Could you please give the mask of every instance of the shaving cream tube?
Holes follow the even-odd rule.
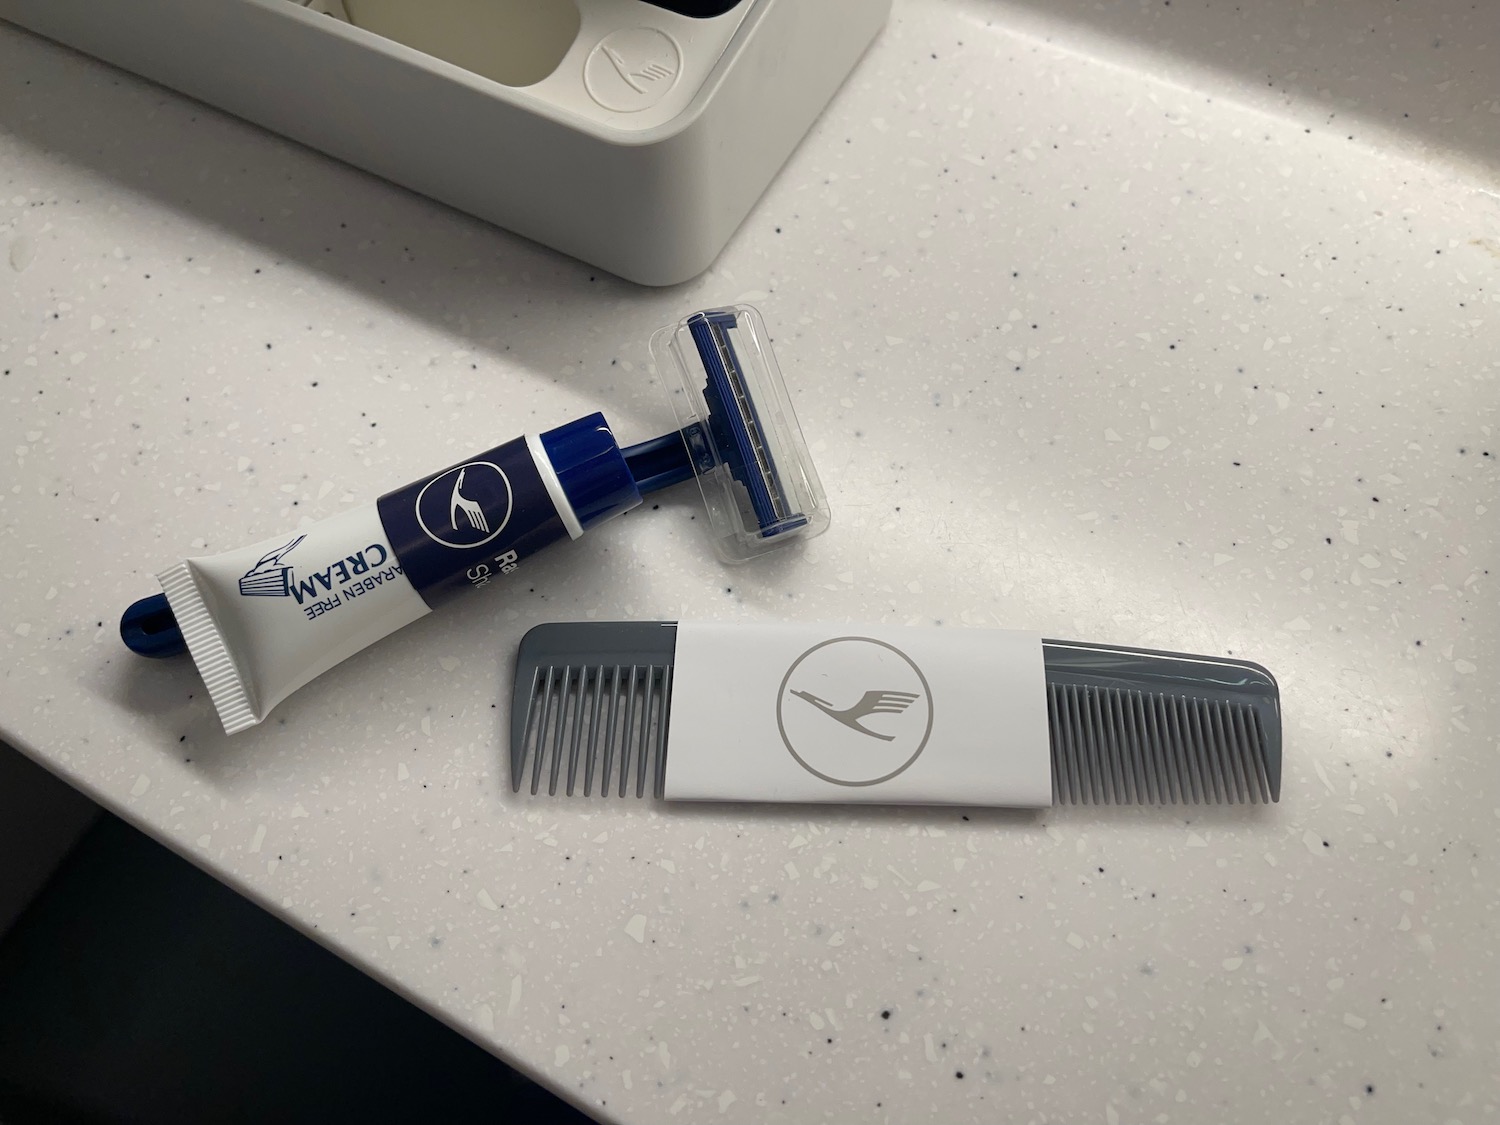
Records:
[[[186,559],[158,575],[177,626],[207,687],[227,734],[259,724],[280,701],[327,669],[441,605],[464,590],[504,580],[538,550],[564,537],[577,539],[587,528],[639,505],[642,497],[603,415],[597,413],[547,432],[516,439],[382,496],[378,501],[324,520],[297,532],[217,555]]]

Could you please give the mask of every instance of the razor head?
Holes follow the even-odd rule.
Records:
[[[826,529],[829,519],[826,501],[780,375],[762,318],[751,306],[739,305],[697,312],[655,334],[650,345],[657,368],[667,383],[681,436],[704,499],[716,551],[725,562],[743,562],[794,539],[812,537]]]
[[[702,393],[710,411],[705,434],[704,427],[694,426],[683,434],[695,464],[708,471],[713,468],[710,449],[721,450],[731,477],[743,487],[763,537],[792,531],[807,525],[807,515],[793,510],[794,503],[777,468],[743,367],[730,338],[737,319],[727,310],[693,314],[686,323],[708,378]]]

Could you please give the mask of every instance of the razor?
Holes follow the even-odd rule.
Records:
[[[697,312],[652,336],[651,351],[659,373],[682,393],[670,396],[679,430],[624,450],[625,459],[642,494],[696,477],[702,494],[715,550],[725,562],[743,562],[797,537],[810,537],[825,531],[829,520],[825,497],[798,426],[761,317],[753,307],[740,305]]]

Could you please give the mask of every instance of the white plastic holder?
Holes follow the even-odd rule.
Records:
[[[537,0],[493,0],[466,8],[485,17],[471,37],[407,18],[406,37],[465,60],[463,67],[358,25],[362,0],[265,0],[0,0],[1,17],[241,116],[400,184],[638,283],[663,286],[689,280],[710,265],[886,21],[891,0],[743,0],[720,16],[693,19],[635,0],[576,0],[577,33],[559,40],[555,19],[536,20]],[[423,19],[460,18],[463,3],[405,0]],[[496,9],[518,11],[517,35],[537,35],[534,45],[495,32]],[[530,85],[511,85],[479,73],[489,57]],[[370,12],[389,23],[393,0],[363,0]],[[537,80],[525,67],[552,59],[558,43],[562,57]],[[555,0],[570,21],[574,0]]]

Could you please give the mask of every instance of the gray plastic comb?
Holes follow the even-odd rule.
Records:
[[[1279,694],[1275,679],[1261,666],[1245,661],[1110,646],[1043,640],[1054,804],[1218,804],[1263,803],[1279,801],[1282,754]],[[514,681],[510,752],[513,789],[556,794],[662,796],[668,753],[668,719],[676,645],[675,622],[607,623],[549,623],[531,629],[520,644]]]

